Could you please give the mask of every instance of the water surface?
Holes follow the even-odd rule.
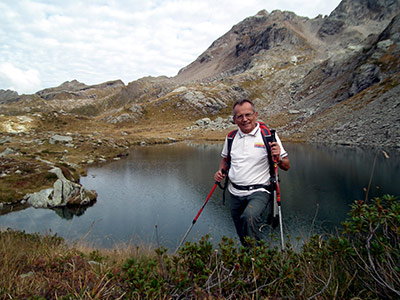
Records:
[[[0,216],[0,227],[24,230],[28,232],[55,233],[70,240],[82,239],[96,246],[109,247],[122,243],[159,245],[174,250],[189,227],[213,186],[213,175],[219,165],[222,144],[201,144],[179,143],[175,144],[139,147],[132,149],[129,156],[125,159],[89,168],[87,176],[80,179],[85,188],[97,190],[99,200],[90,208],[77,210],[61,209],[53,210],[32,208]],[[400,173],[400,152],[389,151],[390,159],[386,159],[375,150],[334,146],[324,146],[297,144],[285,144],[291,161],[291,168],[288,172],[280,171],[283,222],[285,234],[289,234],[293,237],[307,238],[313,231],[317,233],[331,231],[345,219],[352,201],[365,198],[365,190],[369,182],[374,160],[376,155],[376,165],[373,174],[369,197],[378,196],[386,193],[400,195],[400,189],[398,180]],[[237,238],[230,216],[228,196],[226,206],[222,205],[222,192],[217,188],[188,237],[187,241],[194,241],[209,233],[216,244],[223,236]],[[265,226],[266,240],[270,233],[279,233]]]

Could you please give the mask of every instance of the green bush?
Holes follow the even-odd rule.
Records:
[[[378,198],[373,198],[369,204],[363,201],[356,201],[351,207],[348,219],[343,223],[344,229],[341,236],[336,239],[332,239],[330,245],[334,252],[341,255],[342,266],[349,271],[357,270],[357,275],[358,285],[381,297],[390,299],[400,297],[400,252],[399,248],[400,244],[400,203],[396,197],[388,195]]]
[[[295,251],[289,244],[285,252],[262,242],[248,241],[254,246],[247,248],[237,245],[232,239],[224,237],[218,246],[214,249],[207,236],[196,243],[187,243],[174,255],[169,255],[165,248],[157,249],[154,257],[134,258],[127,261],[123,267],[123,277],[128,283],[130,297],[151,299],[160,298],[226,298],[245,299],[252,298],[259,299],[282,298],[305,299],[349,299],[356,298],[369,299],[386,298],[393,299],[399,296],[399,242],[400,204],[396,197],[390,196],[372,199],[370,203],[359,201],[354,203],[339,235],[326,238],[316,235],[304,244],[301,251]]]

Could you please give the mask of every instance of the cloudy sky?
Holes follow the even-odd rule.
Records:
[[[145,76],[175,76],[180,69],[193,61],[210,46],[212,42],[230,30],[232,26],[263,9],[270,12],[276,9],[292,11],[298,15],[313,18],[320,14],[328,16],[341,0],[98,0],[82,1],[68,0],[0,0],[0,89],[10,89],[21,93],[34,93],[44,88],[57,86],[64,82],[75,79],[86,84],[95,84],[120,78],[125,84]]]

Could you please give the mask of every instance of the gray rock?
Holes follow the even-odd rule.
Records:
[[[50,136],[49,143],[51,144],[62,143],[67,144],[65,143],[69,143],[74,139],[70,136],[67,136],[55,135],[51,137]]]
[[[111,124],[116,124],[126,122],[136,122],[139,116],[137,113],[122,113],[122,114],[115,116],[109,116],[103,119],[102,119]],[[132,106],[131,109],[134,109],[134,106]]]
[[[224,119],[222,117],[218,117],[213,121],[220,124],[224,122]]]
[[[196,121],[196,125],[201,126],[207,125],[211,123],[211,122],[210,118],[204,118]]]
[[[134,104],[135,105],[132,105],[129,109],[132,113],[141,114],[143,113],[143,109],[142,106]]]
[[[49,171],[56,174],[58,178],[54,184],[52,188],[45,189],[38,192],[33,193],[25,195],[23,199],[25,201],[32,206],[37,208],[41,208],[56,207],[65,206],[73,204],[86,205],[90,203],[97,196],[95,192],[86,190],[83,186],[77,183],[67,180],[60,169],[56,167]]]
[[[373,64],[363,64],[365,65],[361,65],[359,69],[354,73],[353,78],[353,83],[349,91],[349,95],[352,96],[360,92],[374,84],[381,81],[381,76],[379,67]]]
[[[178,93],[185,92],[189,89],[186,87],[183,86],[179,87],[173,90],[172,93]]]
[[[230,116],[226,119],[222,119],[224,118],[219,117],[212,121],[208,118],[204,118],[196,121],[194,126],[192,126],[185,129],[189,131],[194,130],[204,130],[209,131],[209,130],[213,131],[218,130],[223,130],[233,126],[233,122],[231,121],[233,120],[232,116]]]
[[[384,40],[377,43],[377,48],[381,50],[386,51],[393,45],[393,41],[389,39],[385,40]]]
[[[23,199],[25,201],[30,205],[37,208],[47,208],[48,204],[51,200],[51,195],[53,191],[53,188],[48,188],[34,193],[25,195]]]
[[[9,143],[13,140],[9,137],[5,137],[5,138],[0,139],[0,145],[2,145],[6,143]]]
[[[9,101],[10,100],[18,98],[18,96],[19,96],[17,92],[12,90],[6,90],[0,89],[0,103]]]
[[[227,106],[222,100],[216,98],[208,97],[201,91],[193,90],[189,90],[182,96],[182,100],[183,100],[185,105],[193,108],[205,114],[214,114],[219,112],[223,108]]]
[[[16,153],[18,152],[13,149],[9,147],[7,147],[1,154],[0,152],[0,157],[4,157],[9,155],[18,154]]]
[[[289,114],[298,114],[301,112],[298,110],[291,109],[290,111],[289,109]]]

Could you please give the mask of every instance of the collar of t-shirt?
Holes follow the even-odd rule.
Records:
[[[256,127],[249,133],[246,133],[248,134],[242,132],[240,128],[238,129],[238,133],[240,138],[247,136],[255,136],[257,133],[259,129],[259,123],[256,123]]]

